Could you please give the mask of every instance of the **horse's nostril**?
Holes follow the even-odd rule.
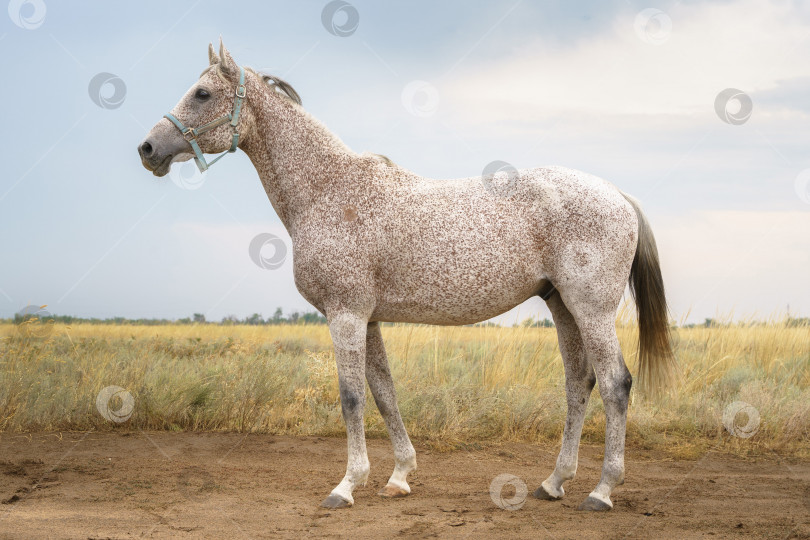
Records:
[[[153,151],[153,149],[152,145],[148,142],[144,142],[140,147],[141,152],[143,156],[147,157],[151,155]]]

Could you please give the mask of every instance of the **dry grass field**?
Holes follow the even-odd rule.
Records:
[[[134,326],[124,325],[55,325],[46,332],[24,332],[10,323],[0,328],[0,432],[142,430],[250,432],[302,436],[344,436],[336,374],[327,326],[319,325],[239,326],[201,325]],[[633,394],[628,421],[628,447],[669,452],[675,457],[690,458],[714,447],[743,456],[766,452],[807,458],[810,449],[810,327],[777,323],[681,328],[674,331],[681,376],[670,393],[655,402]],[[563,367],[553,328],[447,327],[394,325],[382,328],[404,419],[411,437],[435,449],[465,448],[496,441],[559,443],[565,418]],[[120,386],[132,396],[131,415],[124,423],[103,418],[96,403],[101,390],[109,386]],[[603,442],[604,417],[597,387],[592,396],[582,443],[597,444]],[[619,323],[619,335],[631,372],[635,372],[635,326]],[[369,395],[366,420],[369,437],[386,437],[384,425]],[[111,412],[126,407],[119,392],[106,403]]]
[[[598,391],[594,391],[584,431],[579,471],[561,503],[522,499],[519,511],[498,506],[498,499],[518,493],[492,494],[492,480],[510,473],[531,492],[553,468],[565,418],[563,367],[553,328],[445,327],[398,325],[383,327],[404,420],[417,448],[420,469],[411,475],[412,494],[405,499],[385,500],[376,497],[394,463],[382,420],[370,397],[366,416],[372,472],[367,486],[355,490],[355,508],[330,512],[317,505],[341,477],[347,453],[329,332],[325,325],[64,325],[20,327],[0,324],[0,487],[0,538],[166,538],[435,537],[480,538],[534,536],[561,538],[810,538],[810,368],[810,327],[781,322],[675,329],[680,377],[670,393],[655,401],[633,394],[629,415],[626,483],[614,492],[614,510],[607,514],[578,512],[576,508],[599,478],[605,417]],[[635,327],[619,322],[619,334],[630,368],[634,372]]]

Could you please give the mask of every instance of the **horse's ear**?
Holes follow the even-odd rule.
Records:
[[[208,52],[209,61],[210,65],[213,65],[219,63],[220,59],[218,55],[216,54],[212,43],[209,43]]]
[[[224,76],[233,78],[237,75],[239,70],[238,66],[230,54],[225,47],[220,37],[219,62],[219,68]]]

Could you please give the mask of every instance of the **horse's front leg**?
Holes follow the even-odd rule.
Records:
[[[366,341],[367,317],[344,311],[328,311],[327,317],[334,347],[338,373],[342,412],[347,430],[348,452],[348,462],[345,476],[320,506],[328,508],[342,508],[351,506],[354,502],[352,492],[359,485],[365,485],[370,469],[366,446],[364,430]]]
[[[379,323],[373,322],[368,325],[366,351],[366,377],[378,409],[386,424],[393,448],[395,459],[395,468],[387,484],[378,494],[384,497],[400,497],[410,494],[410,488],[407,482],[407,475],[416,469],[416,455],[403,423],[398,407],[394,384],[392,379],[381,333]]]

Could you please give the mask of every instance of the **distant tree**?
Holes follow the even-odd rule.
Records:
[[[277,307],[273,315],[272,320],[274,324],[280,324],[283,320],[283,312],[281,307]]]
[[[526,327],[536,328],[537,327],[549,328],[554,327],[554,322],[546,318],[542,320],[538,320],[532,317],[530,317],[522,321],[519,326]],[[518,326],[517,322],[514,326]]]
[[[245,319],[244,323],[248,325],[260,325],[264,324],[264,321],[261,314],[257,313],[255,313],[249,317]]]
[[[239,319],[234,315],[226,315],[222,320],[222,324],[225,325],[232,325],[239,324]]]
[[[319,312],[308,312],[310,313],[305,313],[300,317],[300,321],[305,324],[326,324],[326,318],[322,316]]]
[[[200,313],[194,313],[193,316],[193,321],[196,323],[206,323],[206,319],[204,314]]]

